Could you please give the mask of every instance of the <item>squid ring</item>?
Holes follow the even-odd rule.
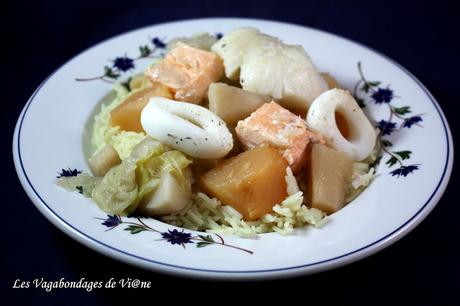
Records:
[[[142,111],[141,116],[141,125],[147,134],[163,143],[192,157],[206,159],[215,159],[223,157],[233,148],[233,138],[224,121],[206,108],[193,104],[184,102],[180,102],[160,97],[152,97]]]
[[[356,161],[361,161],[371,154],[376,142],[376,131],[358,104],[348,91],[337,89],[331,89],[318,96],[311,105],[308,111],[306,118],[308,128],[323,135],[331,147],[335,149],[346,153]],[[343,135],[338,126],[337,114],[341,115],[347,127],[347,135]]]

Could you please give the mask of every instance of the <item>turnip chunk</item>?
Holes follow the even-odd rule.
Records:
[[[240,120],[244,119],[247,117],[258,108],[264,104],[269,102],[272,100],[270,96],[253,93],[236,87],[230,86],[224,83],[212,83],[209,88],[208,92],[209,108],[211,111],[221,118],[228,124],[235,124]]]
[[[346,194],[351,181],[353,169],[353,159],[346,154],[328,147],[322,144],[314,144],[312,148],[307,168],[308,169],[307,178],[307,194],[308,203],[311,207],[319,209],[329,214],[335,212],[343,207],[345,203]]]
[[[179,211],[187,205],[191,199],[191,193],[190,186],[182,186],[170,172],[165,172],[161,177],[161,182],[158,188],[144,197],[138,207],[140,211],[148,215],[162,215],[174,213]],[[190,167],[185,170],[190,172]]]
[[[111,146],[111,145],[107,144],[100,149],[91,156],[88,161],[90,168],[92,172],[95,176],[103,176],[113,167],[121,163],[122,162],[116,150]]]

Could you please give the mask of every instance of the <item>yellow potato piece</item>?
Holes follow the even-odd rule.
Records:
[[[277,150],[267,146],[263,146],[242,153],[226,161],[219,164],[202,176],[200,181],[202,186],[207,193],[219,199],[223,204],[231,206],[241,213],[244,220],[256,220],[266,214],[271,213],[274,205],[282,202],[287,197],[287,187],[284,177],[286,173],[287,162]]]
[[[130,94],[121,104],[111,111],[111,120],[110,122],[112,126],[120,126],[122,130],[138,132],[143,132],[143,129],[141,125],[140,116],[143,109],[148,102],[150,98],[158,96],[172,99],[172,94],[169,88],[159,83],[154,83],[152,86],[131,92]]]

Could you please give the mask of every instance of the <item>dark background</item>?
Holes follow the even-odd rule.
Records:
[[[448,1],[360,1],[346,2],[324,1],[172,1],[39,1],[28,3],[21,1],[1,1],[1,76],[3,85],[1,99],[1,126],[3,162],[1,203],[3,207],[2,212],[1,288],[0,305],[111,305],[127,299],[131,303],[160,303],[160,299],[175,301],[186,298],[188,302],[219,303],[233,299],[243,302],[256,297],[260,302],[265,298],[273,299],[284,294],[287,304],[298,300],[300,304],[367,305],[458,305],[458,291],[460,287],[459,250],[459,206],[455,190],[459,188],[457,172],[454,168],[449,186],[437,207],[414,231],[384,251],[351,265],[319,274],[286,280],[252,283],[223,283],[181,279],[148,272],[112,260],[81,245],[62,233],[44,218],[27,198],[16,176],[11,153],[11,143],[14,125],[24,104],[40,82],[67,60],[95,43],[119,33],[139,27],[177,19],[226,16],[253,17],[290,22],[325,30],[354,40],[381,51],[403,65],[423,82],[439,102],[449,121],[455,139],[459,126],[457,112],[459,100],[459,43],[458,8]],[[98,290],[88,293],[83,290],[55,290],[50,293],[35,289],[11,290],[15,279],[30,280],[40,277],[51,281],[63,277],[69,280],[78,280],[82,277],[92,280],[106,280],[111,277],[118,279],[129,277],[152,281],[153,290]]]

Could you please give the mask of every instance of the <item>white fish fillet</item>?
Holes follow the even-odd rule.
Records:
[[[223,59],[227,77],[235,79],[239,75],[243,89],[265,95],[269,95],[278,100],[284,106],[291,109],[297,109],[306,111],[314,99],[329,88],[301,46],[283,44],[279,39],[268,35],[262,34],[257,30],[252,28],[239,28],[226,35],[213,46],[212,50],[220,55]]]

